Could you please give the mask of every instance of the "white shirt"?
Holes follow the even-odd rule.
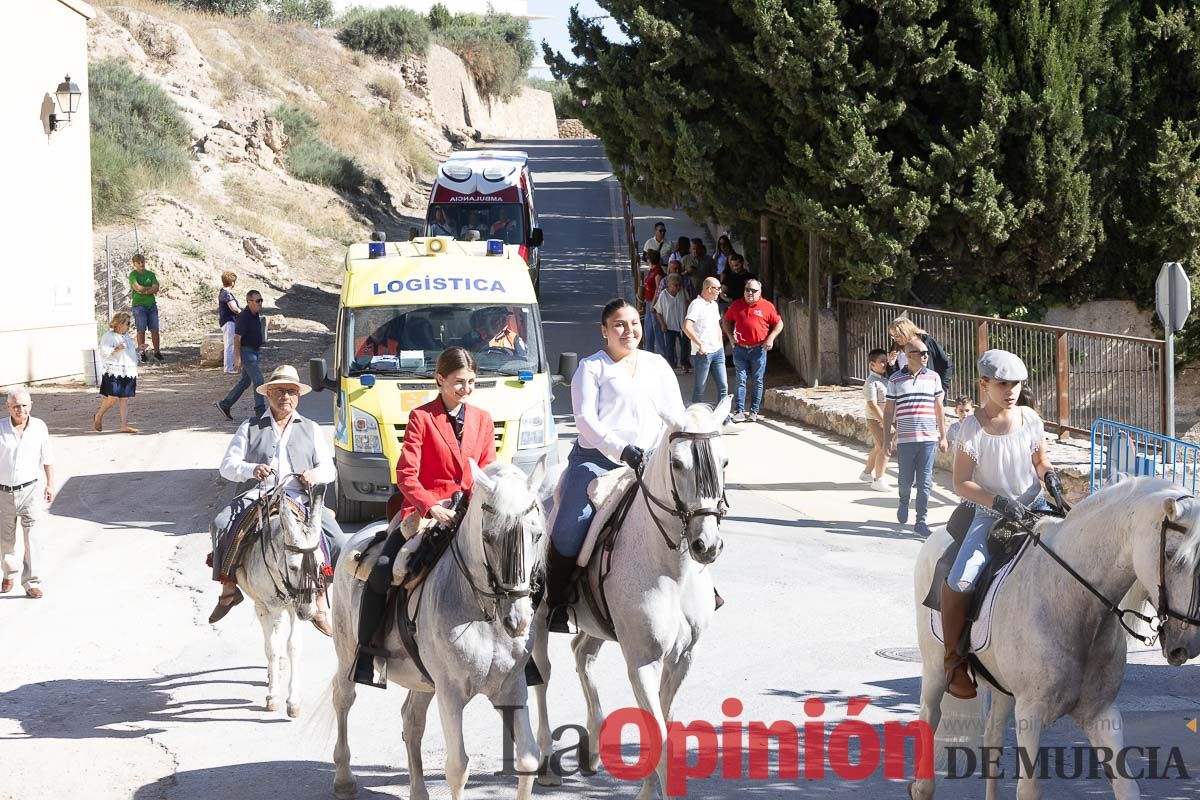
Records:
[[[657,445],[665,426],[659,415],[659,410],[681,416],[684,408],[676,376],[664,357],[641,350],[628,357],[638,359],[632,376],[627,364],[614,362],[603,349],[581,361],[571,383],[572,406],[578,431],[578,443],[583,447],[600,450],[610,460],[620,463],[622,450],[630,443],[647,451]]]
[[[653,236],[646,241],[643,247],[643,251],[647,251],[654,250],[659,252],[661,257],[661,267],[666,270],[668,258],[672,250],[674,244],[665,237],[660,244]]]
[[[685,319],[692,321],[695,335],[706,353],[713,353],[723,349],[719,307],[715,300],[710,302],[701,297],[697,297],[689,305],[687,309]]]
[[[682,286],[675,295],[671,295],[664,285],[662,291],[657,294],[655,298],[654,308],[663,319],[664,326],[666,330],[681,332],[683,328],[683,324],[688,308],[688,297]]]
[[[110,330],[103,335],[100,342],[100,348],[103,358],[103,372],[116,377],[136,377],[138,373],[138,364],[136,356],[136,344],[133,338],[127,334],[123,335]],[[126,344],[124,348],[120,350],[115,349],[122,343]]]
[[[314,441],[314,483],[328,485],[336,480],[336,469],[329,446],[320,428],[313,422],[294,414],[282,429],[274,417],[269,416],[277,436],[277,443],[274,454],[266,464],[275,472],[260,483],[262,489],[268,489],[277,485],[280,478],[293,472],[286,448],[294,424],[307,424],[313,427],[312,437]],[[249,444],[249,427],[252,420],[246,419],[239,427],[227,449],[220,468],[220,475],[230,481],[238,483],[253,479],[253,472],[257,464],[245,461],[244,457]],[[308,492],[296,478],[291,478],[284,486],[285,493],[307,507]]]
[[[1041,490],[1037,473],[1032,460],[1034,452],[1043,447],[1045,436],[1043,421],[1031,408],[1021,406],[1022,426],[1004,435],[992,435],[983,430],[978,416],[972,415],[963,420],[959,431],[958,448],[972,458],[976,464],[972,479],[987,492],[1001,495],[1028,504],[1037,498]]]
[[[38,418],[30,417],[23,433],[19,438],[10,417],[0,421],[0,485],[15,486],[44,478],[44,466],[54,464],[48,430],[44,422]]]
[[[887,379],[876,373],[872,372],[868,376],[866,381],[863,386],[863,392],[865,401],[874,401],[879,405],[881,412],[886,404],[887,396]]]

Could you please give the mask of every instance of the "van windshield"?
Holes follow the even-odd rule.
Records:
[[[481,375],[515,375],[524,370],[539,372],[543,362],[540,324],[535,307],[527,305],[462,305],[440,304],[424,306],[391,306],[347,309],[344,324],[346,374],[350,376],[370,373],[432,376],[439,353],[451,346],[463,346],[474,355]]]
[[[525,244],[525,236],[522,205],[515,203],[437,203],[430,206],[427,219],[426,236],[449,236],[459,240],[468,240],[470,231],[477,231],[479,240],[500,239],[511,245]]]

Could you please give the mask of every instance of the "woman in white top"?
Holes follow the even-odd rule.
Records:
[[[684,407],[675,374],[663,357],[638,348],[643,333],[637,308],[621,298],[608,303],[602,311],[601,332],[607,343],[605,348],[581,360],[571,383],[573,413],[579,434],[561,478],[560,498],[547,561],[546,600],[551,607],[550,630],[567,632],[566,595],[574,570],[574,564],[595,512],[586,492],[593,479],[625,464],[639,471],[647,451],[657,445],[665,429],[659,411],[682,415]]]
[[[954,490],[974,508],[974,516],[941,592],[941,609],[945,646],[945,667],[950,679],[948,689],[953,696],[966,699],[975,696],[975,688],[957,651],[971,597],[971,593],[988,560],[987,538],[993,524],[1000,518],[1019,520],[1031,510],[1048,508],[1040,482],[1060,493],[1062,486],[1044,448],[1045,431],[1042,421],[1032,408],[1018,404],[1023,382],[1028,378],[1027,368],[1018,356],[1004,350],[989,350],[979,359],[980,387],[984,403],[961,423],[954,465]]]
[[[100,407],[94,416],[93,423],[94,431],[102,431],[102,421],[105,414],[115,403],[118,407],[122,432],[134,434],[139,431],[128,424],[128,399],[135,396],[138,367],[136,344],[128,333],[132,323],[132,313],[123,311],[114,314],[110,322],[110,330],[101,337],[100,348],[103,360],[99,392],[102,398]]]

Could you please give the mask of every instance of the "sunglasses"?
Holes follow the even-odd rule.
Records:
[[[930,351],[926,350],[910,350],[906,353],[911,356],[924,358],[929,357]]]
[[[744,294],[757,294],[761,293],[761,289],[756,289],[748,288],[744,290]]]

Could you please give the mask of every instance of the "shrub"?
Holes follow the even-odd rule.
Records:
[[[435,32],[448,27],[452,24],[453,16],[446,6],[441,3],[435,3],[430,9],[428,13],[428,19],[429,27]]]
[[[169,4],[189,10],[228,16],[240,16],[248,14],[257,9],[260,4],[260,0],[166,0]]]
[[[388,7],[379,9],[354,8],[343,16],[337,38],[347,47],[371,55],[395,59],[414,53],[425,53],[431,40],[429,26],[425,18],[416,12],[404,8]]]
[[[400,82],[393,75],[382,74],[368,82],[367,87],[372,95],[387,100],[392,107],[397,106],[402,96],[403,88]]]
[[[272,16],[282,20],[324,24],[333,19],[334,15],[332,0],[267,0],[266,4]]]
[[[332,148],[317,136],[317,123],[313,117],[302,110],[288,106],[280,106],[270,114],[280,120],[290,141],[286,151],[286,163],[289,173],[300,180],[345,191],[356,191],[367,181],[367,175],[352,158]]]
[[[93,210],[98,220],[134,213],[140,190],[148,185],[164,185],[184,179],[190,173],[186,152],[191,137],[187,124],[174,102],[158,85],[137,75],[125,63],[109,60],[92,64],[89,71],[89,84]]]
[[[437,41],[455,53],[464,61],[481,95],[485,97],[509,98],[518,93],[534,57],[534,47],[529,35],[529,24],[526,19],[506,14],[454,14],[448,23],[437,29]]]

